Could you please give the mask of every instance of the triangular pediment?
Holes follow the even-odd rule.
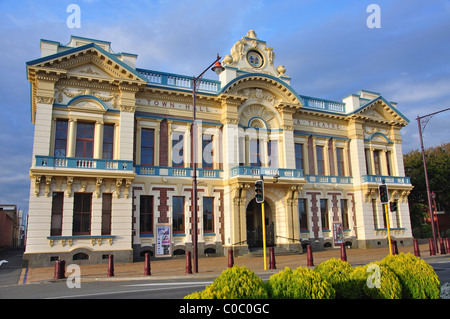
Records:
[[[74,48],[31,61],[27,62],[28,70],[39,68],[44,68],[48,70],[54,69],[56,71],[61,71],[66,72],[67,77],[72,77],[94,79],[124,80],[131,82],[140,82],[144,85],[147,81],[138,72],[117,58],[112,54],[93,43],[86,45]]]
[[[68,73],[71,74],[77,75],[94,77],[105,78],[111,78],[111,75],[107,73],[99,67],[97,66],[93,63],[87,63],[87,64],[79,66],[76,67],[68,70]]]
[[[361,118],[365,120],[380,123],[399,123],[397,124],[405,125],[409,123],[408,119],[390,103],[381,96],[368,102],[363,105],[350,116],[352,117]]]

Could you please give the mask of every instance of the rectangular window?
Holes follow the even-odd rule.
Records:
[[[397,209],[395,213],[397,224],[397,228],[401,228],[401,223],[400,212],[400,208],[398,204],[398,200],[394,200],[396,203],[397,201]]]
[[[367,175],[374,175],[371,172],[372,170],[370,166],[370,151],[369,149],[365,149],[365,159],[366,169]]]
[[[389,151],[387,151],[386,154],[387,173],[388,176],[392,176],[391,165],[391,152]]]
[[[184,197],[182,196],[173,196],[173,232],[176,233],[184,233],[185,231],[185,226],[184,205]]]
[[[61,236],[62,234],[62,223],[63,209],[64,193],[62,192],[53,192],[51,217],[51,231],[50,235],[53,236]]]
[[[239,165],[241,166],[245,166],[246,159],[245,138],[243,137],[239,137],[239,146],[238,144],[239,150]]]
[[[140,234],[153,234],[153,196],[149,196],[141,195],[140,198]]]
[[[182,132],[172,132],[172,166],[175,167],[184,167],[184,133]]]
[[[376,229],[378,228],[378,224],[377,209],[377,203],[375,199],[373,199],[372,202],[372,208],[373,216],[374,228]]]
[[[348,203],[346,199],[341,199],[340,202],[341,206],[341,210],[342,224],[344,229],[349,229],[348,211]]]
[[[151,129],[142,128],[141,131],[141,156],[140,163],[141,165],[150,166],[154,166],[154,131],[155,130]]]
[[[304,163],[303,148],[303,144],[295,143],[295,157],[296,169],[304,169]]]
[[[202,168],[205,169],[213,169],[213,155],[214,157],[213,150],[213,135],[208,135],[204,134],[202,138]]]
[[[299,215],[300,229],[303,230],[308,230],[308,222],[306,208],[306,199],[298,199],[298,211]]]
[[[337,170],[338,176],[345,176],[345,172],[344,157],[343,152],[344,152],[343,148],[336,148],[336,152]]]
[[[115,128],[114,124],[106,124],[104,125],[103,138],[103,154],[102,158],[105,159],[113,159],[114,143],[114,128]]]
[[[92,193],[75,193],[74,196],[73,222],[73,235],[90,235],[91,227],[91,219],[92,197]]]
[[[258,139],[251,139],[250,142],[250,166],[256,167],[260,167],[261,166],[260,153],[260,144]]]
[[[320,199],[320,209],[321,215],[322,229],[325,230],[329,230],[329,224],[327,199]]]
[[[325,164],[323,151],[324,147],[322,146],[316,146],[316,150],[317,166],[317,174],[320,175],[325,175]]]
[[[54,156],[57,157],[66,157],[67,143],[67,142],[68,120],[57,120],[56,122],[55,143]]]
[[[77,127],[76,150],[76,157],[83,158],[93,158],[94,144],[94,137],[95,123],[87,122],[77,122]]]
[[[112,194],[110,193],[103,193],[102,196],[102,230],[101,234],[104,235],[111,235],[112,210]]]
[[[268,153],[269,167],[274,168],[278,168],[278,140],[270,140],[268,143]]]
[[[203,197],[203,227],[204,233],[210,233],[214,232],[214,197]]]
[[[382,175],[381,173],[380,156],[380,152],[379,150],[375,150],[373,153],[374,165],[375,171],[375,175]]]

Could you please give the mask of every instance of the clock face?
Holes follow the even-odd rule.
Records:
[[[247,59],[249,64],[253,67],[256,68],[261,68],[264,62],[262,55],[259,52],[255,51],[249,51],[247,55]]]

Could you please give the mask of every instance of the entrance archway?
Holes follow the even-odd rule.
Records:
[[[262,217],[261,204],[256,203],[255,199],[252,199],[249,203],[246,210],[246,221],[247,239],[247,243],[249,248],[256,248],[263,247]],[[270,205],[265,201],[265,219],[266,241],[266,246],[270,247],[275,245],[275,228],[274,221],[275,223]]]

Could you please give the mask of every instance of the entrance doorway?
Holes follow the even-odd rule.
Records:
[[[248,205],[246,212],[247,241],[249,248],[256,248],[263,247],[262,216],[261,204],[256,203],[255,199],[252,199]],[[265,202],[265,220],[266,242],[266,246],[270,247],[275,245],[274,224],[271,209],[267,202]]]

